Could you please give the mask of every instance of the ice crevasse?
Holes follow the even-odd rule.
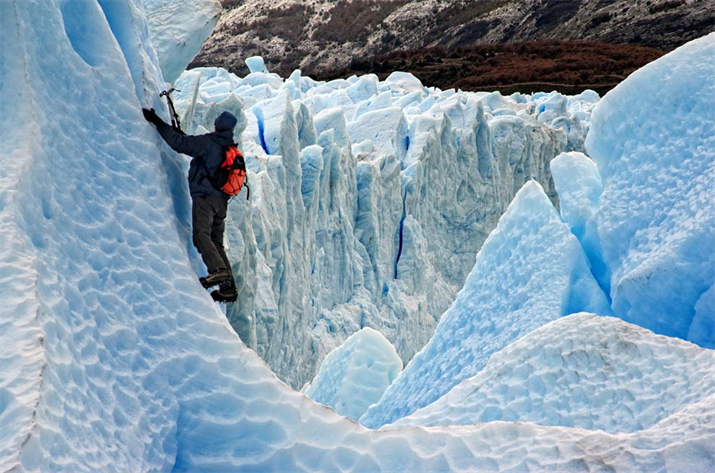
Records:
[[[413,75],[397,72],[382,80],[373,74],[321,83],[296,71],[286,79],[268,72],[259,57],[248,58],[252,72],[243,78],[219,68],[199,68],[184,72],[175,85],[177,107],[188,133],[205,132],[221,110],[230,110],[240,118],[235,137],[248,158],[252,200],[235,199],[228,214],[228,244],[242,304],[229,308],[227,316],[244,342],[268,362],[281,379],[298,388],[313,378],[323,358],[361,328],[370,327],[382,332],[406,363],[427,343],[442,313],[448,309],[473,266],[475,255],[518,190],[530,179],[540,183],[551,200],[557,201],[548,162],[562,151],[582,150],[591,111],[599,99],[595,93],[567,97],[557,93],[507,96],[424,87]]]

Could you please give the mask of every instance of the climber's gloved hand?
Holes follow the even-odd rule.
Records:
[[[162,123],[163,122],[159,116],[158,116],[153,108],[151,109],[142,108],[142,112],[145,119],[149,122],[156,126],[160,123]]]

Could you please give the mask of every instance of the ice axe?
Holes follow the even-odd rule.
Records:
[[[185,134],[181,128],[179,116],[175,109],[171,95],[175,91],[180,91],[179,89],[172,88],[163,91],[158,95],[161,97],[166,97],[168,104],[169,109],[171,116],[171,124],[173,129],[181,134]]]

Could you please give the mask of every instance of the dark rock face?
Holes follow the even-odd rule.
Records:
[[[319,78],[323,71],[345,68],[354,60],[363,60],[397,51],[414,50],[434,46],[457,47],[491,43],[509,43],[543,40],[584,40],[645,46],[667,51],[715,30],[715,0],[413,0],[319,0],[309,3],[299,0],[223,0],[228,9],[192,66],[217,65],[242,75],[247,72],[243,59],[252,55],[263,55],[270,70],[286,75],[296,68]]]

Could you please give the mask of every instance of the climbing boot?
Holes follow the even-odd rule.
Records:
[[[207,289],[227,282],[232,281],[231,271],[225,269],[221,269],[211,273],[207,276],[200,279],[202,286]]]

